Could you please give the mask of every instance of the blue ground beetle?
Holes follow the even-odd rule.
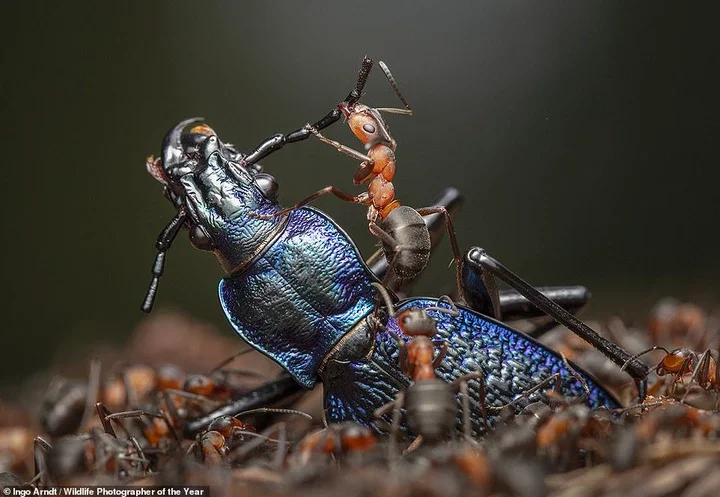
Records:
[[[142,308],[147,312],[151,310],[168,249],[181,228],[188,228],[193,246],[214,253],[227,274],[219,284],[219,296],[227,319],[242,339],[283,367],[289,374],[188,425],[188,432],[198,431],[215,417],[269,403],[311,387],[320,379],[324,387],[325,422],[353,421],[372,426],[374,410],[395,399],[397,392],[410,384],[410,379],[400,371],[398,344],[390,333],[399,333],[397,323],[381,310],[382,332],[368,318],[376,309],[377,274],[366,265],[351,239],[330,217],[315,208],[303,207],[278,217],[258,218],[249,213],[271,214],[282,210],[277,201],[277,181],[256,163],[287,143],[305,139],[311,134],[307,126],[287,135],[274,135],[246,156],[222,140],[197,117],[177,124],[164,137],[160,159],[148,161],[148,171],[165,186],[165,194],[178,211],[159,237],[152,281]],[[560,355],[500,321],[501,314],[530,303],[584,338],[628,372],[637,381],[640,399],[644,396],[647,367],[599,335],[556,302],[572,290],[564,289],[544,293],[526,283],[482,250],[474,247],[465,254],[462,266],[462,283],[467,306],[460,305],[458,315],[427,310],[436,321],[440,337],[449,344],[448,352],[437,371],[438,378],[449,381],[479,370],[485,378],[485,398],[481,400],[476,389],[471,388],[472,412],[481,413],[480,403],[484,401],[491,423],[497,416],[497,409],[559,372],[563,395],[585,398],[590,407],[619,407],[615,399],[583,371],[576,373]],[[410,308],[437,308],[441,301],[435,298],[411,298],[395,303],[397,313]],[[320,130],[340,119],[335,109],[312,126]],[[472,416],[472,432],[478,436],[486,429],[480,414]],[[515,293],[498,293],[495,276],[514,287]],[[343,102],[358,101],[361,92],[359,84]],[[370,71],[364,64],[359,81]]]

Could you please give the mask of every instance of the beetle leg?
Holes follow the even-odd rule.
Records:
[[[243,158],[244,166],[250,166],[258,162],[272,153],[282,148],[287,144],[304,140],[308,138],[313,134],[310,128],[317,130],[321,130],[328,127],[338,121],[342,115],[341,111],[336,107],[318,121],[311,126],[305,126],[287,134],[277,134],[263,141],[256,148]],[[373,64],[373,60],[366,56],[363,60],[355,88],[348,94],[343,103],[351,105],[356,103],[359,100]]]
[[[615,344],[604,338],[586,324],[558,305],[486,253],[483,249],[475,247],[466,254],[465,263],[481,274],[487,272],[500,278],[526,298],[530,302],[561,324],[589,343],[619,366],[625,365],[628,372],[635,380],[638,390],[638,401],[642,402],[646,396],[649,368],[637,360],[631,360],[630,354]]]
[[[500,320],[502,319],[502,310],[500,306],[500,295],[496,281],[492,273],[483,269],[483,267],[470,261],[470,251],[465,256],[462,272],[462,276],[463,292],[467,303],[469,307],[483,314],[494,318]]]
[[[591,297],[591,293],[585,286],[560,286],[536,287],[536,289],[568,311],[574,314],[585,306]],[[543,315],[527,299],[515,290],[504,290],[499,292],[499,304],[504,320],[526,319]]]
[[[185,433],[190,439],[197,433],[207,428],[210,423],[218,417],[227,416],[235,416],[240,413],[280,402],[304,390],[303,387],[288,374],[283,374],[275,380],[263,385],[256,389],[249,392],[235,400],[213,411],[205,416],[188,423],[185,428]]]

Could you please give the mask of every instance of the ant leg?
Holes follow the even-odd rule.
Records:
[[[300,392],[304,391],[303,387],[288,374],[283,374],[277,379],[249,392],[235,400],[213,411],[207,415],[188,423],[185,428],[185,433],[188,438],[192,438],[197,433],[207,428],[210,423],[216,419],[223,416],[235,416],[240,413],[253,409],[276,403],[289,398]]]
[[[202,405],[204,404],[211,407],[215,406],[219,404],[219,402],[203,396],[182,390],[172,389],[166,389],[162,392],[168,393],[167,394],[187,399],[190,401],[194,402],[198,405]]]
[[[180,437],[175,428],[175,423],[177,423],[178,427],[182,427],[184,421],[170,395],[167,390],[163,390],[158,394],[165,403],[166,410],[160,407],[160,411],[166,424],[169,428],[169,430],[173,438],[176,442],[180,443]],[[175,422],[171,421],[175,419]]]
[[[254,438],[254,440],[248,441],[234,448],[227,456],[229,462],[232,463],[240,462],[247,458],[256,448],[268,441],[279,443],[283,448],[279,459],[281,464],[285,454],[286,437],[286,426],[285,422],[278,422],[259,433],[244,432],[244,435]],[[279,438],[275,439],[269,438],[274,433],[278,434]],[[277,451],[280,451],[280,447],[278,447]],[[278,464],[277,460],[273,463]]]
[[[442,193],[438,199],[431,205],[434,207],[443,207],[450,213],[451,217],[455,218],[459,212],[463,202],[463,198],[459,190],[452,188],[447,188]],[[431,254],[435,249],[447,231],[445,224],[445,218],[441,215],[437,213],[422,217],[429,231],[431,243]],[[389,263],[385,257],[382,248],[375,253],[365,262],[381,281],[388,272]],[[393,290],[401,295],[405,295],[409,294],[417,278],[404,278]]]
[[[638,391],[639,403],[645,398],[647,389],[647,377],[650,369],[639,361],[631,360],[630,354],[615,344],[604,338],[591,328],[527,283],[493,258],[480,248],[472,248],[467,254],[465,260],[466,264],[473,267],[481,274],[487,272],[500,278],[524,296],[530,302],[561,324],[589,343],[611,360],[621,367],[627,363],[626,369],[635,381]]]
[[[450,241],[454,259],[456,264],[456,278],[458,294],[458,300],[462,303],[465,301],[463,293],[462,274],[462,259],[456,237],[451,215],[445,207],[441,206],[435,206],[416,210],[420,215],[425,216],[423,215],[439,214],[444,221]]]
[[[33,455],[35,470],[35,478],[37,478],[40,486],[45,487],[49,482],[49,478],[47,460],[48,455],[52,450],[52,445],[43,438],[39,436],[35,436],[33,443]]]
[[[715,362],[714,386],[713,388],[715,391],[715,401],[714,410],[717,411],[720,409],[720,344],[718,344],[718,356]]]
[[[448,343],[444,340],[433,342],[436,346],[440,345],[440,350],[434,359],[433,358],[432,365],[433,369],[437,369],[446,355],[448,350]]]
[[[232,362],[236,359],[246,354],[254,351],[256,349],[250,347],[232,355],[210,370],[208,374],[212,374],[217,371],[220,370]]]
[[[90,362],[90,367],[88,385],[85,408],[83,414],[78,430],[81,430],[83,426],[85,426],[92,415],[93,409],[97,403],[100,390],[101,378],[101,363],[99,359],[95,358]]]
[[[308,124],[307,126],[312,134],[313,134],[321,141],[335,148],[339,152],[357,160],[364,162],[368,166],[374,165],[374,161],[367,155],[355,150],[348,146],[341,144],[340,142],[329,139],[319,133],[319,131]]]
[[[488,420],[486,402],[486,388],[484,375],[480,370],[467,374],[455,379],[451,384],[455,389],[459,389],[462,394],[463,418],[463,427],[465,438],[470,440],[471,432],[469,397],[467,387],[468,382],[472,380],[478,380],[479,388],[479,393],[481,413],[486,434],[490,431],[490,426]]]
[[[382,284],[392,289],[390,283],[395,276],[394,269],[399,261],[399,256],[404,247],[398,245],[396,240],[389,234],[372,221],[371,221],[368,226],[369,231],[384,244],[393,247],[394,255],[387,267],[387,270],[382,279]]]
[[[399,391],[395,400],[391,401],[376,409],[373,413],[373,418],[378,419],[392,411],[392,419],[390,427],[390,439],[388,445],[388,459],[393,460],[397,452],[397,434],[399,430],[402,412],[402,408],[404,404],[404,391]],[[382,422],[384,426],[387,426],[386,422]]]
[[[470,440],[472,433],[472,429],[470,417],[470,407],[469,400],[468,385],[466,381],[461,382],[459,388],[462,399],[463,433],[465,440]]]
[[[273,462],[273,467],[277,470],[281,470],[287,451],[287,437],[286,426],[284,422],[280,422],[278,425],[278,444],[279,446],[276,450],[275,456]]]
[[[397,439],[401,421],[402,413],[402,409],[404,405],[405,393],[401,391],[397,395],[394,405],[392,420],[390,442],[388,447],[389,453],[389,459],[393,459],[396,455],[398,451],[398,443]]]
[[[694,380],[699,387],[705,390],[709,390],[712,385],[712,381],[710,377],[710,367],[713,360],[710,349],[708,349],[703,353],[694,369],[688,386],[680,402],[684,403],[691,390],[691,385]]]
[[[491,407],[487,409],[494,413],[498,413],[511,406],[515,406],[521,399],[529,398],[529,396],[541,389],[553,383],[553,390],[559,392],[561,391],[561,379],[559,373],[551,375],[524,392],[514,400],[500,407]]]
[[[271,214],[259,214],[252,212],[248,215],[252,217],[260,219],[268,219],[285,215],[310,203],[322,196],[327,194],[331,194],[347,202],[361,204],[365,204],[366,198],[362,196],[354,196],[343,191],[333,186],[327,186],[299,202],[292,207],[287,208]]]
[[[127,428],[118,420],[132,418],[139,418],[145,416],[163,419],[172,431],[172,426],[168,419],[162,414],[153,413],[139,409],[137,410],[131,410],[112,413],[101,403],[97,403],[96,405],[101,422],[106,433],[115,436],[116,435],[111,422],[113,420],[129,435]]]
[[[397,343],[399,348],[399,362],[401,370],[404,374],[409,376],[409,368],[407,352],[407,345],[404,339],[395,333],[388,330]]]
[[[97,413],[103,427],[105,433],[109,434],[117,438],[117,436],[108,418],[111,413],[103,403],[99,402],[95,404],[96,406]]]
[[[591,394],[588,386],[585,380],[573,367],[570,363],[565,355],[561,353],[561,357],[566,368],[570,371],[571,375],[580,383],[582,387],[584,392],[576,401],[581,402],[590,397]],[[561,382],[559,376],[558,378],[555,390],[559,394],[561,391]]]
[[[423,442],[424,441],[422,435],[418,435],[411,443],[403,452],[403,456],[410,453],[419,448]]]

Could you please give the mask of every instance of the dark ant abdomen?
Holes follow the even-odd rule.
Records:
[[[408,206],[399,206],[391,211],[387,218],[381,223],[381,228],[396,241],[396,247],[383,242],[383,250],[388,261],[393,267],[394,273],[403,278],[412,278],[421,272],[427,265],[430,255],[431,242],[428,229],[421,215],[414,209]]]
[[[432,443],[441,439],[449,434],[456,427],[458,407],[455,394],[449,384],[440,379],[431,379],[416,382],[407,389],[405,405],[407,412],[407,424],[412,434],[422,435],[425,440]]]

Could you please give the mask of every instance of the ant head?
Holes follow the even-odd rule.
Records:
[[[335,426],[341,438],[341,443],[344,449],[355,451],[363,451],[372,448],[376,442],[376,438],[371,429],[353,422],[346,422]]]
[[[394,150],[396,145],[389,133],[388,127],[381,115],[377,110],[362,104],[356,104],[351,108],[341,109],[347,118],[349,127],[353,133],[361,142],[365,144],[365,148],[368,149],[379,143],[383,143],[388,145]]]
[[[436,335],[438,331],[435,320],[423,309],[417,308],[411,308],[400,313],[397,318],[398,325],[403,333],[409,336],[423,336],[432,337]]]
[[[197,395],[208,396],[212,395],[216,387],[215,383],[209,376],[202,374],[193,374],[188,376],[183,386],[183,390]]]

